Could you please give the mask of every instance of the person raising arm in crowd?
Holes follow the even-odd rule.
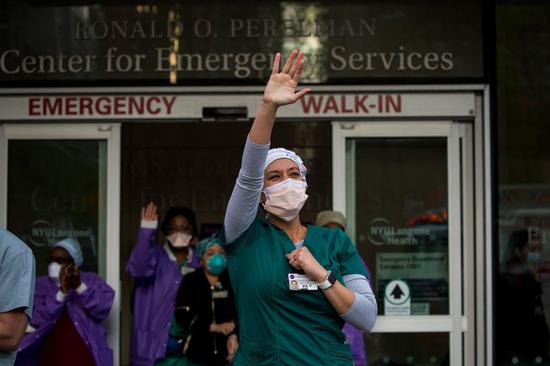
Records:
[[[156,238],[158,222],[157,207],[152,202],[141,210],[141,221],[136,244],[127,263],[126,270],[135,280],[132,306],[133,310],[133,331],[131,347],[131,366],[153,366],[155,362],[167,356],[167,348],[174,312],[176,294],[184,274],[191,272],[200,267],[198,256],[191,246],[192,242],[198,237],[195,215],[191,210],[185,207],[170,207],[159,227],[166,240],[159,245]]]
[[[238,311],[240,332],[239,347],[234,360],[234,365],[319,365],[336,366],[353,364],[350,348],[341,330],[345,321],[364,331],[371,331],[376,318],[376,300],[368,282],[365,267],[350,239],[343,231],[303,225],[300,219],[300,211],[307,198],[306,166],[296,153],[282,148],[269,150],[271,135],[278,108],[296,102],[310,90],[295,91],[303,69],[303,53],[293,50],[280,72],[280,53],[275,56],[272,72],[245,145],[241,168],[228,205],[224,222],[223,239]],[[256,217],[259,202],[268,213],[265,219]]]

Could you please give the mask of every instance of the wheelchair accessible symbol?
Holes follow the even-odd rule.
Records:
[[[384,315],[410,315],[411,307],[410,289],[407,283],[403,281],[399,280],[395,280],[388,283],[385,288],[385,294],[384,298],[385,308]]]

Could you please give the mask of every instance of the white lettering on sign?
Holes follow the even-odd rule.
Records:
[[[53,74],[57,73],[61,74],[70,73],[91,73],[95,68],[96,55],[68,55],[61,53],[54,55],[21,55],[20,51],[16,49],[10,49],[0,54],[0,72],[7,74]]]
[[[40,219],[32,222],[31,225],[31,230],[26,239],[31,244],[36,247],[43,247],[51,245],[60,240],[67,237],[75,238],[82,242],[82,239],[88,239],[92,244],[92,251],[96,256],[97,250],[95,236],[92,228],[75,229],[73,224],[70,219],[67,225],[71,228],[61,228],[57,227],[48,221]]]
[[[129,116],[158,115],[171,115],[176,98],[175,96],[66,96],[61,97],[32,97],[28,99],[28,116],[102,116],[100,115]]]
[[[421,226],[415,227],[396,227],[391,224],[390,221],[384,218],[375,218],[370,222],[367,236],[370,242],[375,245],[419,245],[419,237],[429,237],[430,235],[435,236],[438,232],[442,235],[447,232],[447,226],[443,225],[435,227],[425,227]]]
[[[389,94],[371,95],[321,95],[307,95],[301,99],[301,107],[304,114],[324,114],[328,113],[343,114],[367,114],[371,112],[392,114],[401,113],[402,109],[402,98],[400,94],[393,95]]]
[[[181,21],[176,21],[172,20],[166,21],[149,20],[143,21],[131,21],[126,20],[122,21],[99,21],[95,22],[81,21],[76,21],[76,31],[73,37],[78,40],[88,40],[93,39],[97,40],[110,39],[160,39],[174,37],[178,37],[183,33],[184,25]]]
[[[102,55],[88,54],[64,54],[28,55],[17,49],[10,49],[0,53],[0,75],[56,74],[105,73],[146,73],[148,78],[155,73],[171,71],[184,72],[183,77],[192,73],[216,72],[225,78],[229,75],[239,79],[258,77],[272,67],[274,55],[260,52],[174,52],[170,47],[155,47],[139,53],[129,53],[117,47],[108,47]],[[364,71],[382,71],[386,72],[401,71],[423,72],[450,71],[454,69],[453,53],[447,52],[440,54],[433,52],[422,53],[414,52],[408,54],[403,45],[393,52],[373,52],[367,53],[349,52],[343,47],[339,46],[332,48],[328,59],[321,53],[306,53],[303,59],[305,64],[302,80],[318,82],[320,72],[331,71],[338,72],[345,71],[356,72],[359,78]],[[211,30],[207,23],[199,23],[201,32],[206,38]]]
[[[404,46],[400,46],[395,52],[368,52],[364,53],[354,52],[348,52],[345,47],[341,46],[331,48],[331,58],[330,69],[335,71],[350,70],[357,71],[364,70],[368,71],[379,70],[393,70],[404,71],[408,70],[415,71],[423,70],[434,71],[440,70],[445,71],[451,71],[454,67],[453,54],[449,52],[440,53],[434,52],[421,53],[413,51],[408,51]]]
[[[376,254],[376,271],[378,280],[387,280],[396,277],[410,279],[441,279],[448,280],[448,256],[446,252],[383,252]]]

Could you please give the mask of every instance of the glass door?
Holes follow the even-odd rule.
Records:
[[[373,333],[365,335],[368,364],[429,366],[438,365],[462,365],[466,356],[462,353],[467,350],[467,312],[469,307],[464,301],[464,290],[469,288],[464,277],[465,260],[463,255],[471,253],[464,243],[465,218],[463,213],[465,200],[463,178],[465,170],[463,164],[468,125],[448,122],[368,122],[364,123],[333,123],[334,185],[334,208],[346,213],[348,220],[348,232],[369,269],[373,290],[377,296],[379,317]]]
[[[19,237],[31,247],[35,256],[38,276],[46,275],[50,245],[64,238],[69,237],[76,239],[82,247],[84,260],[81,270],[99,273],[119,295],[119,145],[119,125],[65,125],[10,125],[0,126],[0,173],[0,226],[5,227]],[[119,297],[117,296],[106,325],[110,344],[113,350],[118,365],[118,351]]]

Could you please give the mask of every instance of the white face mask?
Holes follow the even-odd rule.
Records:
[[[59,281],[59,277],[61,266],[60,264],[56,262],[53,262],[48,265],[48,275],[52,280]]]
[[[181,248],[188,247],[193,236],[187,233],[179,232],[177,232],[167,236],[168,241],[170,242],[173,247],[177,248]]]
[[[299,213],[308,197],[306,193],[307,185],[306,181],[292,179],[290,178],[264,189],[263,191],[266,197],[266,200],[263,204],[265,210],[283,220],[288,222],[295,218]]]

